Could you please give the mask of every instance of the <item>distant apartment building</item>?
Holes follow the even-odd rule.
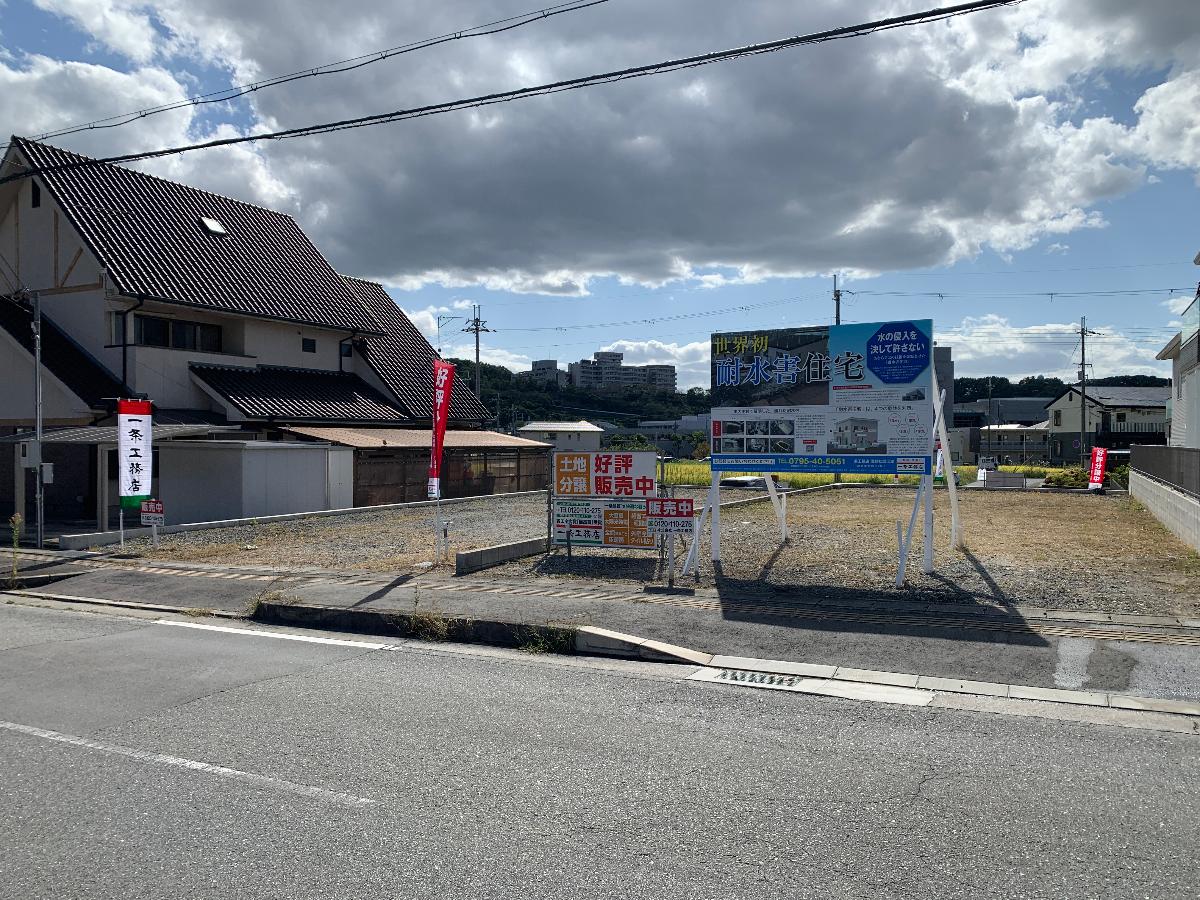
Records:
[[[557,359],[546,359],[542,360],[533,360],[530,371],[517,373],[519,376],[564,387],[568,382],[568,372],[559,368]]]
[[[666,392],[675,392],[677,383],[675,366],[667,364],[657,364],[637,366],[628,366],[623,364],[623,352],[600,351],[593,354],[592,360],[584,359],[568,365],[569,383],[575,387],[604,390],[621,388],[629,386],[646,386]]]

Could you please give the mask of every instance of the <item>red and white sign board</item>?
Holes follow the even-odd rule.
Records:
[[[165,515],[163,502],[158,500],[151,499],[149,500],[143,500],[140,505],[141,524],[144,526],[165,526]]]
[[[691,533],[693,529],[694,503],[692,499],[655,498],[646,500],[646,530],[652,534],[662,534]]]
[[[440,499],[440,475],[443,458],[443,447],[455,371],[454,365],[436,359],[433,363],[433,397],[431,431],[431,453],[428,477],[428,487],[427,494],[430,499]]]
[[[554,495],[560,497],[588,497],[621,499],[654,497],[657,493],[656,469],[657,455],[654,451],[559,451],[554,453]]]
[[[1107,454],[1107,449],[1102,447],[1095,447],[1092,451],[1091,461],[1089,468],[1089,475],[1088,490],[1097,490],[1103,488]]]

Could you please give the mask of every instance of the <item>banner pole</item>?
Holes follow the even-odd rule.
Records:
[[[122,505],[119,509],[119,520],[120,542],[120,549],[123,551],[125,547],[124,508]]]

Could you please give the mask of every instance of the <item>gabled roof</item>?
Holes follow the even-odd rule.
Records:
[[[518,429],[518,431],[545,432],[549,433],[558,432],[603,432],[602,428],[584,420],[573,422],[555,422],[551,421],[531,422]]]
[[[105,398],[128,396],[130,392],[122,388],[120,381],[43,315],[42,320],[42,365],[93,410],[107,409]],[[0,327],[14,338],[32,357],[35,351],[32,330],[33,312],[9,298],[0,298]]]
[[[1101,406],[1118,407],[1136,407],[1165,408],[1170,392],[1170,386],[1130,387],[1112,387],[1093,385],[1088,385],[1086,389],[1087,399]],[[1079,385],[1072,385],[1063,394],[1044,405],[1049,406],[1066,396],[1079,394]]]
[[[343,275],[347,285],[352,289],[374,319],[382,336],[365,338],[362,355],[379,377],[396,395],[412,419],[432,418],[433,387],[433,361],[438,357],[430,344],[378,283]],[[464,381],[456,380],[451,393],[450,420],[471,420],[489,418],[491,414],[476,397]]]
[[[376,324],[340,277],[290,216],[115,165],[94,164],[37,174],[121,294],[251,316],[283,320],[334,329],[373,332]],[[15,136],[11,143],[34,168],[84,162],[89,158]],[[217,221],[226,233],[217,235],[204,228],[203,217]]]
[[[249,420],[282,422],[393,423],[404,420],[406,416],[377,391],[356,375],[348,373],[274,366],[240,367],[191,363],[189,368],[193,376],[229,403]]]

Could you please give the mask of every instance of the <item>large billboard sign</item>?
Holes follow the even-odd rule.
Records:
[[[717,471],[862,473],[867,474],[931,474],[934,417],[931,320],[905,321],[713,334],[712,343],[712,470]]]

